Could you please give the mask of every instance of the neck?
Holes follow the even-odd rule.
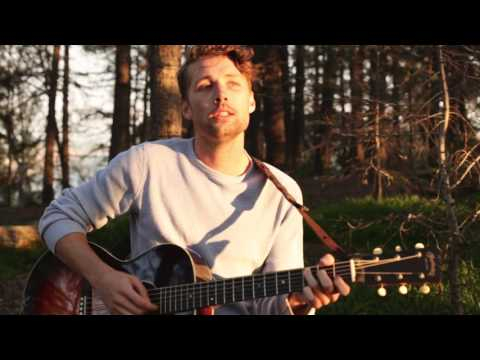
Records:
[[[244,148],[244,137],[238,137],[229,142],[223,143],[213,143],[204,141],[200,138],[196,137],[194,139],[194,150],[197,157],[205,164],[211,168],[227,175],[236,176],[242,175],[248,170],[250,163],[250,159]]]

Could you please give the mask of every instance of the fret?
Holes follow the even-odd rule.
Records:
[[[238,279],[233,279],[233,283],[234,297],[235,297],[234,302],[238,302],[242,300],[242,288],[243,284],[241,284],[242,280],[241,278],[236,278]]]
[[[196,286],[196,290],[198,297],[197,295],[198,300],[198,304],[196,304],[196,309],[198,306],[198,308],[202,307],[203,304],[202,299],[202,284],[200,283],[199,282]]]
[[[242,282],[242,301],[245,300],[245,296],[244,285],[244,277],[241,278]]]
[[[291,275],[289,270],[288,273],[288,292],[291,293]]]
[[[216,280],[216,304],[219,305],[224,303],[224,296],[225,298],[224,289],[224,281],[220,280]]]
[[[278,295],[278,272],[275,272],[275,295]]]
[[[210,299],[209,290],[208,284],[207,282],[206,289],[206,298],[207,302],[206,300],[205,305],[208,305],[209,303],[209,297]]]
[[[182,294],[183,300],[182,304],[182,308],[185,312],[188,308],[189,290],[188,287],[189,285],[188,284],[182,286]]]
[[[171,287],[167,288],[169,289],[169,312],[171,312],[172,308],[172,298],[171,293],[172,295],[172,291]]]
[[[177,312],[177,288],[175,287],[173,287],[173,312]]]
[[[226,281],[224,279],[223,282],[223,304],[226,304],[226,283],[225,285]]]
[[[200,305],[201,303],[201,307],[208,305],[208,288],[206,285],[206,283],[202,283],[200,287],[200,290],[202,294],[201,300]]]
[[[254,299],[253,288],[253,277],[251,276],[244,278],[245,288],[245,299],[249,300]]]
[[[264,293],[264,297],[266,297],[266,283],[265,285],[266,280],[266,276],[264,274],[263,279],[263,285]]]
[[[161,315],[163,311],[162,310],[163,305],[162,296],[162,288],[159,288],[158,301],[159,301],[158,306],[159,310],[158,310]]]
[[[233,279],[227,279],[229,280],[225,280],[226,294],[226,302],[224,303],[231,303],[235,302],[234,297],[235,296],[234,292]]]
[[[200,295],[198,292],[198,283],[194,283],[196,284],[193,284],[193,308],[196,309],[200,307]]]
[[[252,278],[252,298],[255,299],[255,279],[253,275]]]
[[[207,286],[208,290],[208,305],[212,305],[216,304],[216,292],[215,290],[216,286],[216,282],[209,282]]]
[[[289,272],[291,278],[293,275],[293,279],[291,287],[290,292],[296,292],[294,291],[300,292],[303,290],[304,284],[303,275],[303,271],[301,270],[292,270]]]
[[[167,311],[167,296],[166,292],[167,293],[165,288],[163,288],[163,294],[164,298],[163,305],[163,313],[165,314]]]
[[[265,280],[265,296],[268,297],[277,295],[278,293],[276,285],[276,273],[269,273],[271,274],[266,274],[264,278]]]
[[[258,274],[260,275],[255,275],[253,276],[254,286],[254,298],[259,298],[264,297],[265,291],[265,284],[264,279],[265,281],[264,275]],[[263,295],[262,292],[262,286],[263,288]]]
[[[288,273],[286,272],[280,272],[278,275],[278,285],[279,291],[278,289],[278,294],[283,294],[288,293]]]
[[[195,293],[194,288],[195,284],[192,284],[190,287],[191,304],[191,309],[195,309]]]
[[[180,286],[179,291],[180,289],[180,298],[179,311],[182,311],[183,307],[183,301],[182,303],[183,294],[183,286]]]

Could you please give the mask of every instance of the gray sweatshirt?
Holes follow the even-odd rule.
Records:
[[[130,215],[130,233],[132,256],[137,255],[159,244],[170,243],[195,250],[212,270],[215,278],[228,278],[248,275],[260,268],[265,272],[303,268],[303,232],[302,217],[269,180],[254,166],[242,176],[229,176],[210,168],[198,159],[193,149],[193,139],[180,139],[176,138],[140,144],[118,155],[103,169],[97,172],[95,177],[75,188],[67,189],[46,209],[39,223],[40,232],[49,249],[54,253],[56,242],[66,235],[75,232],[86,233],[104,226],[109,220],[129,211]],[[291,314],[285,295],[263,299],[221,306],[216,310],[216,314]],[[294,180],[276,168],[267,164],[269,168],[299,203],[303,202],[301,190]]]

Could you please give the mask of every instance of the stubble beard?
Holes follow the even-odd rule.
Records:
[[[214,121],[209,121],[207,126],[203,128],[203,133],[207,136],[209,140],[215,143],[220,143],[235,139],[235,138],[246,131],[248,123],[246,124],[236,119],[234,122],[226,124],[218,123]]]

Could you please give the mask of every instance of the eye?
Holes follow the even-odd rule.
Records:
[[[234,81],[230,81],[229,84],[231,87],[239,87],[242,85],[238,82]]]
[[[211,87],[211,83],[209,82],[203,82],[197,85],[197,90],[201,90],[206,89],[210,87]]]

